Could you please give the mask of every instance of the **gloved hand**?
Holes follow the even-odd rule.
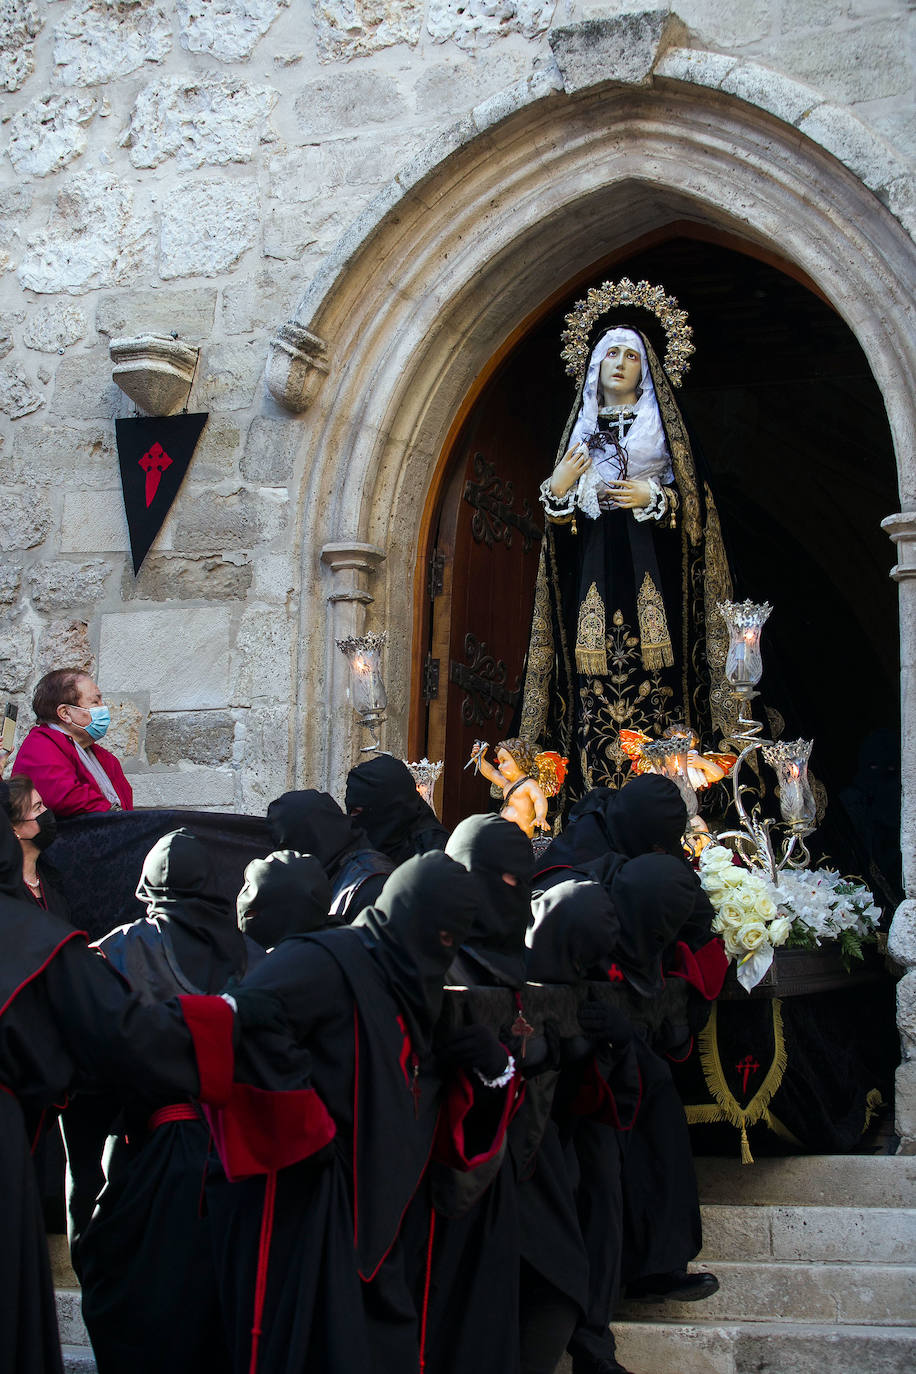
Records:
[[[264,989],[238,987],[231,990],[230,994],[237,1007],[238,1021],[243,1030],[262,1029],[280,1032],[288,1030],[288,1022],[283,1001],[277,994]]]
[[[476,1024],[459,1028],[452,1033],[440,1050],[440,1060],[445,1066],[474,1070],[486,1080],[495,1080],[507,1070],[509,1058],[508,1052],[489,1028]]]
[[[599,1001],[586,1001],[578,1006],[577,1017],[580,1026],[589,1039],[599,1042],[609,1042],[619,1045],[629,1042],[634,1034],[634,1028],[626,1016],[610,1004]]]

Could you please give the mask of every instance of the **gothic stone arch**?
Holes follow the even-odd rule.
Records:
[[[657,76],[641,85],[603,84],[576,91],[518,92],[490,106],[388,190],[351,231],[274,344],[267,385],[292,409],[310,408],[303,427],[307,458],[298,511],[302,564],[297,758],[300,777],[338,792],[352,756],[352,714],[343,703],[346,666],[333,641],[368,625],[391,632],[386,671],[390,700],[387,748],[402,753],[406,743],[417,540],[449,432],[495,357],[562,284],[600,257],[676,219],[714,227],[797,265],[841,314],[865,350],[885,402],[897,454],[901,514],[888,513],[887,530],[899,546],[904,782],[903,845],[907,890],[916,891],[916,692],[909,690],[916,658],[916,344],[910,323],[913,244],[899,221],[863,181],[826,149],[756,104],[694,83],[682,72],[676,81]],[[906,903],[896,919],[891,944],[910,971],[900,991],[916,1001],[916,903]],[[897,1129],[916,1149],[916,1060],[903,1066]]]

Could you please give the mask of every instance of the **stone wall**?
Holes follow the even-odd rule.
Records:
[[[140,803],[257,810],[291,781],[322,785],[330,775],[320,748],[302,748],[301,718],[349,724],[326,674],[304,674],[311,656],[326,658],[326,643],[300,643],[301,597],[328,594],[308,505],[311,412],[291,416],[263,387],[268,343],[324,268],[346,261],[348,228],[383,202],[401,169],[434,164],[455,146],[454,131],[485,105],[505,114],[563,87],[556,30],[579,26],[583,83],[649,80],[651,66],[629,70],[637,31],[621,18],[633,4],[582,6],[538,0],[127,0],[0,0],[0,88],[5,91],[0,199],[0,691],[25,705],[36,677],[53,665],[80,662],[94,669],[117,718],[112,733]],[[878,145],[893,167],[913,149],[914,107],[905,0],[680,0],[666,43],[685,55],[668,78],[687,81],[690,53],[728,72],[764,72],[757,85],[810,91],[791,118],[832,109],[810,132],[864,177]],[[132,408],[111,382],[110,339],[138,333],[173,333],[202,351],[189,406],[211,416],[178,500],[137,578],[130,568],[112,421]],[[913,212],[912,180],[888,172],[875,190],[902,222]],[[589,22],[617,19],[619,61],[595,60]],[[353,605],[362,606],[369,578],[352,572]],[[740,98],[759,100],[747,79]]]

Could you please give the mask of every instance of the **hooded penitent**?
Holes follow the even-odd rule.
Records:
[[[408,860],[389,877],[376,904],[359,914],[353,924],[364,934],[372,954],[405,1018],[414,1052],[423,1053],[431,1043],[432,1031],[442,1009],[444,976],[456,949],[465,941],[471,929],[480,903],[480,889],[475,879],[460,863],[437,851]]]
[[[617,871],[611,882],[611,896],[620,921],[620,933],[614,951],[614,958],[633,987],[645,996],[662,990],[662,956],[693,915],[696,897],[696,882],[693,873],[682,861],[667,855],[650,854],[630,860]]]
[[[525,933],[531,920],[531,886],[534,863],[531,843],[518,826],[496,815],[480,815],[467,818],[458,825],[448,841],[445,853],[466,867],[477,879],[483,897],[470,934],[461,950],[490,972],[498,982],[518,988],[525,982]],[[513,884],[503,880],[505,874],[516,880]]]
[[[345,804],[347,813],[358,813],[358,823],[365,831],[372,845],[397,863],[402,862],[416,854],[444,848],[449,833],[418,792],[413,775],[402,761],[389,755],[378,755],[361,763],[351,770],[347,778]]]
[[[236,924],[235,915],[227,901],[218,895],[212,862],[207,848],[188,830],[180,829],[160,838],[147,856],[135,895],[147,905],[147,920],[156,926],[164,944],[170,946],[184,979],[195,992],[219,992],[233,975],[244,972],[248,962],[245,938]],[[124,971],[130,977],[128,966]]]
[[[648,774],[633,779],[628,785],[608,798],[604,811],[610,849],[629,858],[655,851],[678,855],[682,853],[681,840],[687,826],[686,805],[677,787],[670,779]]]
[[[328,914],[331,902],[331,888],[321,863],[314,856],[283,850],[252,861],[245,869],[245,881],[237,899],[236,907],[239,929],[267,950],[289,936],[318,930],[329,924]]]
[[[298,853],[315,855],[331,879],[349,851],[368,847],[368,839],[353,819],[346,816],[338,804],[328,793],[308,789],[287,792],[269,804],[267,812],[268,825],[279,848],[292,850]]]
[[[583,881],[569,881],[557,885],[532,902],[534,924],[528,933],[528,977],[531,982],[564,984],[579,982],[588,976],[589,970],[610,960],[619,935],[619,922],[610,897],[598,883]]]

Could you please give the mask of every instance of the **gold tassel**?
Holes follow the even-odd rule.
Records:
[[[754,1159],[749,1144],[746,1127],[746,1125],[742,1123],[741,1132],[741,1161],[743,1165],[754,1164]]]
[[[884,1101],[880,1091],[876,1088],[869,1091],[866,1098],[866,1112],[861,1134],[864,1134],[868,1129],[872,1121],[883,1105]]]

